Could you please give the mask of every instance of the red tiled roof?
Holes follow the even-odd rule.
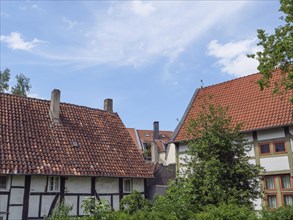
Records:
[[[60,104],[60,125],[52,125],[49,115],[50,101],[41,100],[0,93],[0,174],[35,174],[58,175],[102,176],[117,177],[153,177],[152,170],[146,165],[144,160],[118,115],[118,114],[90,108],[63,103]],[[73,147],[73,142],[77,143],[79,147]]]
[[[166,150],[163,148],[165,148],[163,143],[168,143],[172,134],[172,131],[159,131],[159,138],[160,139],[156,140],[157,145],[159,153],[160,152]],[[147,143],[152,143],[153,141],[153,130],[137,130],[140,141]]]
[[[272,86],[261,91],[257,81],[262,76],[258,73],[243,77],[197,90],[189,107],[186,113],[178,127],[174,133],[173,142],[188,140],[186,130],[188,125],[188,121],[197,117],[197,115],[201,107],[202,101],[201,97],[212,95],[211,103],[215,104],[219,104],[223,107],[228,107],[228,114],[232,117],[232,121],[234,124],[243,122],[242,131],[247,131],[263,129],[274,127],[289,125],[293,124],[293,105],[289,100],[289,98],[292,94],[292,92],[287,92],[283,95],[272,95],[273,86]],[[276,70],[273,75],[272,84],[276,80],[280,80],[281,75],[280,70]]]

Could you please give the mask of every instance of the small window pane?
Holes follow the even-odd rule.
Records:
[[[270,149],[269,144],[262,144],[264,145],[260,145],[261,154],[270,153]]]
[[[285,205],[287,205],[288,207],[288,205],[292,206],[293,204],[293,195],[284,195],[284,201]]]
[[[277,204],[276,197],[275,195],[269,195],[271,196],[267,196],[268,209],[269,208],[277,208]]]
[[[285,150],[285,146],[284,142],[282,143],[275,143],[275,152],[284,152]]]
[[[125,181],[124,179],[124,192],[131,192],[131,180],[130,179],[126,179]]]
[[[6,185],[7,179],[6,181],[6,176],[0,176],[0,188],[2,189],[6,189]]]
[[[275,189],[274,178],[273,176],[266,176],[265,179],[266,185],[266,189]]]
[[[287,190],[287,188],[291,188],[290,175],[283,175],[285,176],[281,176],[282,188],[286,188]]]

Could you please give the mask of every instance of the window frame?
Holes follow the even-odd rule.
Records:
[[[274,175],[266,175],[268,176],[264,176],[264,190],[269,191],[275,191],[276,189],[276,178],[278,178],[278,176]],[[272,189],[268,189],[267,187],[267,183],[266,185],[267,181],[267,177],[273,177],[274,181],[274,188]]]
[[[59,192],[60,190],[60,177],[58,176],[49,176],[48,181],[48,192]],[[51,189],[52,184],[51,183],[52,181],[51,180],[53,179],[53,189]],[[56,189],[56,184],[58,187],[58,189]],[[58,182],[57,184],[56,180],[57,178]]]
[[[269,209],[274,209],[278,208],[278,200],[277,193],[268,193],[270,194],[266,194],[266,207]],[[268,198],[269,197],[271,196],[275,196],[276,200],[276,207],[269,207],[269,203],[267,202],[269,201]]]
[[[123,180],[123,193],[132,193],[133,191],[133,182],[131,178],[126,178],[124,179]],[[130,183],[129,187],[129,191],[127,190],[125,190],[126,183],[124,182],[129,181],[129,185]]]
[[[259,150],[259,154],[262,155],[271,155],[272,154],[271,145],[269,142],[262,142],[264,143],[260,143],[258,144]],[[269,152],[267,153],[262,153],[261,150],[261,146],[264,145],[269,145]]]
[[[284,196],[292,196],[293,198],[293,192],[282,192],[281,194],[282,202],[282,206],[286,206]]]
[[[275,141],[277,142],[273,142],[273,150],[274,154],[282,154],[287,153],[287,150],[286,146],[285,141]],[[284,151],[277,152],[276,149],[276,144],[280,144],[280,143],[284,144]]]
[[[282,175],[278,175],[279,177],[279,182],[281,191],[282,190],[293,190],[293,186],[292,188],[293,184],[293,182],[292,178],[290,174],[280,174]],[[283,188],[282,176],[289,176],[290,182],[290,188]]]

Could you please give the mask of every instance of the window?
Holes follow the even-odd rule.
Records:
[[[276,195],[269,195],[268,194],[267,199],[268,208],[277,208],[277,202]]]
[[[261,144],[260,146],[260,150],[261,154],[265,154],[270,153],[270,145],[268,144]]]
[[[49,185],[49,191],[59,191],[59,177],[55,176],[51,176],[53,177],[49,177],[49,182],[48,187]]]
[[[4,217],[0,216],[0,220],[4,220]]]
[[[265,183],[266,189],[275,189],[275,187],[274,176],[266,176],[265,179]]]
[[[132,191],[132,183],[131,179],[124,179],[123,190],[125,193],[131,193]]]
[[[276,143],[274,144],[275,150],[276,153],[281,152],[285,152],[286,151],[285,148],[285,143],[283,142],[279,142],[281,143]]]
[[[287,189],[291,188],[291,186],[290,175],[285,175],[281,176],[281,183],[283,184],[281,184],[283,189]]]
[[[7,177],[5,176],[0,176],[0,189],[6,189],[7,185]]]
[[[292,206],[293,204],[293,195],[284,195],[283,200],[284,198],[284,203],[287,207],[289,205]]]

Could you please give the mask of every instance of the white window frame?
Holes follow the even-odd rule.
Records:
[[[131,178],[125,178],[127,179],[123,179],[123,192],[126,193],[132,193],[133,189],[133,183]],[[128,184],[129,182],[129,190],[127,189],[126,188],[127,185],[125,184]]]
[[[8,176],[4,175],[0,175],[0,177],[4,177],[6,181],[5,187],[0,187],[0,190],[7,190],[8,188]]]
[[[58,176],[49,176],[48,181],[48,191],[51,192],[58,192],[60,189],[60,177]]]

